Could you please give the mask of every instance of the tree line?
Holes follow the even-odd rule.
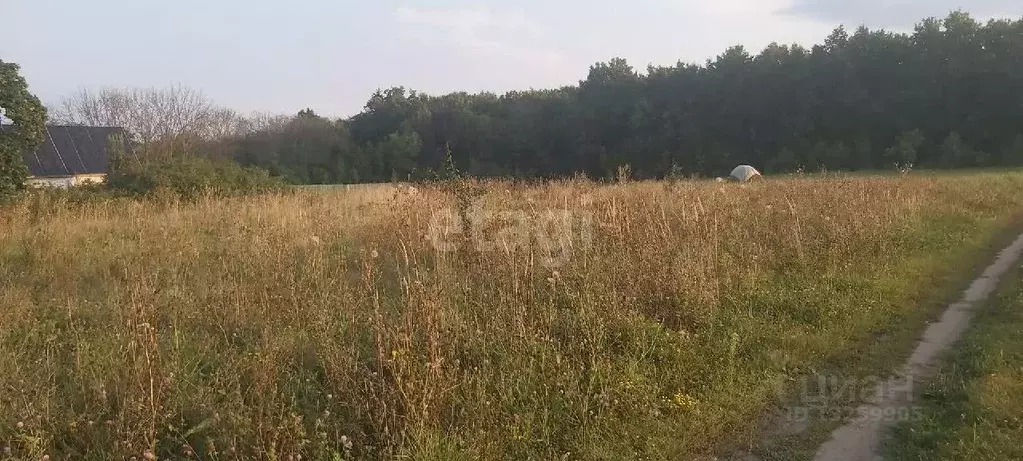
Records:
[[[721,175],[743,162],[771,172],[884,169],[911,167],[948,168],[1023,164],[1023,44],[1023,20],[978,21],[960,10],[942,19],[923,19],[910,34],[861,27],[850,33],[840,26],[821,44],[811,46],[771,44],[755,55],[739,45],[702,64],[680,62],[672,66],[651,66],[641,73],[622,58],[594,64],[580,84],[556,89],[471,94],[463,92],[434,96],[399,87],[376,91],[357,116],[333,121],[307,109],[292,117],[244,116],[216,107],[185,89],[84,92],[68,99],[52,118],[70,123],[117,124],[135,133],[149,156],[163,152],[229,158],[247,166],[259,166],[294,183],[350,183],[429,178],[445,165],[476,176],[561,177],[582,173],[595,178],[612,177],[624,169],[640,179],[676,174]],[[163,109],[171,112],[155,122],[134,120]]]

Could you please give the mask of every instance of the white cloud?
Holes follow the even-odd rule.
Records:
[[[539,45],[539,41],[544,38],[543,28],[521,12],[496,13],[488,9],[423,10],[418,8],[402,7],[396,11],[395,17],[400,23],[431,28],[442,32],[446,38],[464,51],[481,55],[506,57],[534,64],[553,64],[559,62],[562,58],[560,54]]]
[[[656,41],[663,43],[679,43],[674,48],[660,47],[651,51],[648,60],[655,63],[671,63],[673,56],[681,56],[683,61],[700,63],[721,53],[729,46],[742,45],[752,54],[756,54],[772,41],[785,44],[797,43],[808,46],[823,40],[835,25],[809,18],[788,15],[780,12],[792,6],[794,0],[659,0],[665,11],[665,16],[670,17],[678,25],[666,26],[664,21],[659,22],[657,31],[665,36]]]
[[[945,17],[949,12],[961,8],[979,18],[1005,17],[1018,18],[1023,12],[1023,5],[1017,0],[975,0],[967,2],[963,0],[860,0],[856,1],[836,0],[794,0],[791,6],[780,10],[788,14],[835,22],[839,21],[849,24],[865,24],[872,27],[896,27],[907,28],[928,16]]]
[[[683,10],[713,17],[727,17],[735,15],[746,16],[768,16],[780,9],[791,6],[791,0],[726,0],[704,1],[682,0],[674,3],[675,6]]]

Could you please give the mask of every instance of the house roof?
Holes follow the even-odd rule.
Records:
[[[47,125],[45,141],[33,151],[24,153],[23,158],[32,176],[67,176],[85,174],[107,174],[109,160],[108,145],[111,135],[124,135],[125,131],[118,127],[102,127]]]

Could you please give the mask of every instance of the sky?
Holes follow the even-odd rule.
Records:
[[[429,0],[178,0],[171,2],[128,0],[0,0],[0,59],[20,64],[32,91],[50,106],[77,90],[107,87],[162,87],[179,83],[202,91],[219,105],[247,112],[294,113],[308,106],[321,115],[348,116],[358,112],[375,89],[400,85],[432,94],[556,87],[578,83],[592,63],[622,56],[640,70],[649,65],[673,65],[679,61],[702,62],[739,43],[756,52],[771,42],[812,44],[821,42],[838,24],[909,31],[923,17],[942,16],[962,6],[977,18],[1023,17],[1023,2],[1013,0],[919,0],[517,0]]]

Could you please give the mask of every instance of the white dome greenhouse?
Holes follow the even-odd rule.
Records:
[[[762,176],[760,172],[751,166],[747,165],[740,165],[733,170],[730,175],[733,178],[744,183],[760,178]]]

